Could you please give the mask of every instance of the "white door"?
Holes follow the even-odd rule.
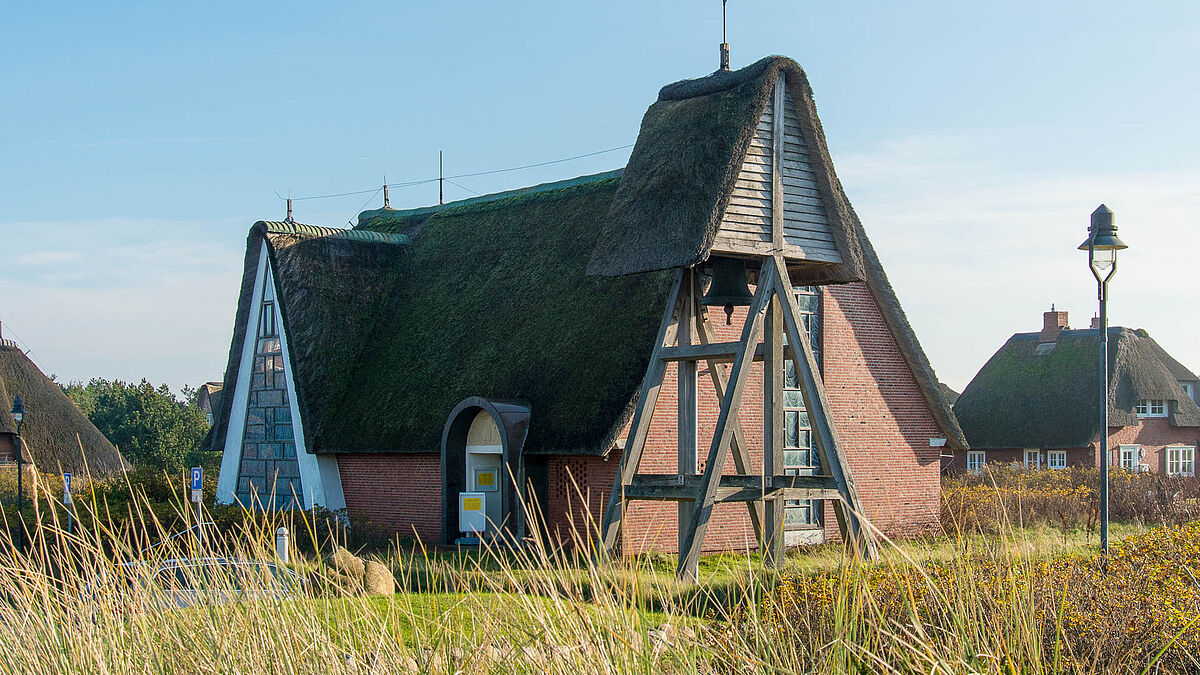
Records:
[[[488,520],[487,532],[492,534],[503,519],[501,504],[501,488],[503,484],[502,467],[502,455],[494,453],[481,453],[471,452],[468,448],[467,459],[467,471],[466,482],[468,491],[483,493],[485,497],[485,510]]]

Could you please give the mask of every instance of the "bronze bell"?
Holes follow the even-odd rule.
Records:
[[[712,281],[707,292],[701,300],[701,304],[708,306],[723,306],[727,317],[727,325],[730,325],[734,306],[749,306],[753,300],[753,295],[748,287],[745,261],[741,259],[721,257],[715,257],[712,263]]]

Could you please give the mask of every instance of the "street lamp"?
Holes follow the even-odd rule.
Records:
[[[23,420],[26,412],[22,398],[19,395],[14,398],[11,414],[16,424],[16,453],[17,475],[18,497],[18,512],[23,508],[22,455],[23,441],[21,435],[21,429]]]
[[[1109,371],[1108,324],[1107,309],[1108,283],[1116,272],[1117,252],[1128,247],[1117,236],[1113,213],[1109,208],[1102,204],[1091,214],[1088,239],[1077,248],[1088,251],[1089,267],[1098,284],[1099,314],[1102,371],[1101,392],[1102,426],[1100,439],[1101,471],[1100,502],[1100,519],[1101,545],[1106,567],[1109,548],[1108,536],[1109,516],[1108,479],[1109,455],[1108,441],[1109,423],[1108,394]]]

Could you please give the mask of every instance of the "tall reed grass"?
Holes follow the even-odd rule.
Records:
[[[917,562],[914,544],[887,543],[883,562],[868,563],[843,556],[835,544],[817,553],[794,553],[783,571],[762,570],[753,555],[720,557],[721,578],[692,588],[672,582],[654,555],[594,564],[587,542],[534,540],[518,547],[487,547],[473,554],[396,546],[383,557],[405,591],[389,597],[357,597],[328,582],[318,553],[344,542],[301,514],[258,514],[202,543],[185,536],[145,552],[143,543],[162,540],[172,533],[133,485],[129,508],[141,531],[124,533],[109,526],[101,503],[77,499],[82,527],[67,535],[62,506],[42,497],[27,547],[0,538],[0,672],[207,673],[302,673],[521,672],[526,673],[859,672],[904,673],[1197,672],[1200,585],[1193,579],[1200,562],[1200,526],[1163,528],[1125,541],[1113,556],[1107,577],[1101,574],[1093,552],[1047,558],[1027,555],[1012,527],[986,543],[966,537],[936,544],[960,547],[948,562]],[[178,607],[157,583],[119,583],[131,568],[152,568],[170,559],[210,556],[244,560],[273,560],[274,531],[280,524],[308,532],[318,549],[298,554],[290,566],[311,582],[289,597],[268,577],[254,577],[236,602]],[[800,558],[823,555],[836,562],[819,572],[798,572]],[[176,519],[187,521],[191,505],[175,502]],[[711,579],[717,561],[707,560],[701,574]]]

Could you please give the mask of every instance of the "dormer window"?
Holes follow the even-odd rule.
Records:
[[[1194,399],[1194,391],[1192,382],[1187,382],[1181,381],[1180,384],[1182,388],[1188,397]]]
[[[1136,413],[1139,418],[1144,418],[1167,417],[1167,408],[1165,400],[1143,400],[1137,401]]]

